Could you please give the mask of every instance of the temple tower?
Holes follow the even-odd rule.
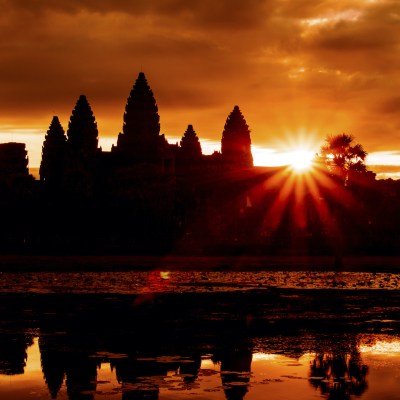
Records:
[[[97,124],[91,108],[85,95],[81,95],[78,100],[70,118],[67,134],[68,140],[68,147],[71,152],[86,156],[90,156],[96,153],[98,149],[98,135]]]
[[[118,135],[117,146],[113,148],[113,152],[118,154],[118,160],[125,164],[144,164],[142,163],[162,164],[168,145],[163,135],[160,135],[160,118],[158,112],[158,108],[152,91],[143,72],[140,72],[127,100],[123,121],[123,132]]]
[[[251,147],[250,130],[238,106],[236,105],[233,110],[227,118],[222,136],[221,145],[221,151],[223,160],[230,165],[237,167],[253,167],[253,159],[251,151]]]
[[[64,188],[69,192],[79,196],[90,196],[93,192],[95,178],[98,161],[98,157],[101,153],[101,149],[98,148],[98,132],[94,114],[85,96],[81,95],[78,100],[75,107],[72,112],[68,127],[65,160],[64,183]]]
[[[199,160],[202,156],[202,151],[200,142],[198,136],[194,130],[192,125],[188,125],[187,129],[184,134],[180,142],[180,151],[182,160],[189,161]]]
[[[54,116],[51,123],[44,140],[42,148],[42,158],[39,172],[41,181],[45,181],[51,185],[61,184],[64,167],[64,158],[65,154],[66,138],[64,130],[57,116]]]

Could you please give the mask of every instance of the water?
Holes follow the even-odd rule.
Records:
[[[395,274],[312,272],[239,273],[151,271],[153,272],[46,273],[2,274],[0,288],[0,399],[81,399],[244,399],[400,399],[400,295]]]
[[[220,291],[240,291],[257,289],[283,288],[306,289],[375,289],[400,290],[400,275],[396,273],[311,271],[293,271],[223,272],[171,271],[157,270],[149,272],[45,272],[23,273],[0,272],[0,292],[65,293],[118,293],[122,294],[153,293],[157,292],[166,293],[172,293]]]
[[[252,399],[288,399],[333,398],[358,398],[359,394],[364,399],[390,399],[399,398],[399,390],[400,340],[383,337],[374,341],[373,346],[361,345],[355,355],[349,355],[328,353],[324,354],[325,368],[323,373],[314,367],[315,361],[319,361],[321,357],[312,352],[295,357],[283,354],[235,352],[213,359],[213,355],[204,354],[199,359],[179,356],[137,357],[134,362],[127,354],[97,353],[89,356],[85,373],[82,364],[73,367],[81,373],[81,378],[67,369],[67,374],[61,375],[61,367],[58,381],[51,381],[51,377],[60,365],[49,371],[43,376],[42,367],[49,363],[47,350],[43,350],[42,361],[37,337],[28,349],[28,355],[24,375],[0,375],[0,391],[2,399],[51,399],[50,390],[55,398],[62,399],[74,398],[85,399],[158,398],[163,399],[180,399],[184,398],[207,399],[241,398]],[[344,372],[343,377],[337,376],[330,369],[336,363],[338,372],[341,368]],[[356,357],[355,364],[350,357]]]

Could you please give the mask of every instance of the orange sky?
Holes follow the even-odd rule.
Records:
[[[191,0],[112,0],[0,0],[0,141],[24,141],[28,143],[31,166],[36,166],[40,160],[40,147],[53,115],[58,115],[65,130],[72,110],[80,94],[86,94],[96,117],[102,142],[115,140],[122,127],[122,119],[126,100],[139,72],[144,71],[158,103],[162,130],[168,138],[179,138],[191,123],[200,138],[217,141],[211,143],[218,146],[226,118],[235,105],[239,106],[252,132],[252,141],[259,151],[267,149],[260,157],[268,165],[271,154],[292,148],[306,140],[316,151],[328,134],[347,133],[354,135],[370,154],[369,164],[391,164],[397,167],[381,167],[376,171],[399,172],[400,168],[400,3],[396,0]]]

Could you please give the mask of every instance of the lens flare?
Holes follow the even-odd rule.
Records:
[[[289,158],[290,165],[292,169],[299,172],[303,172],[308,170],[312,167],[312,163],[314,155],[314,153],[313,152],[308,150],[298,149],[299,150],[294,150],[289,153]]]

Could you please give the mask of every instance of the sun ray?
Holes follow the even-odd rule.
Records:
[[[288,201],[293,189],[294,182],[294,178],[293,174],[287,174],[287,168],[283,169],[286,173],[286,179],[281,187],[272,205],[268,211],[265,218],[266,224],[270,229],[275,230],[281,221],[282,216],[287,206]]]

